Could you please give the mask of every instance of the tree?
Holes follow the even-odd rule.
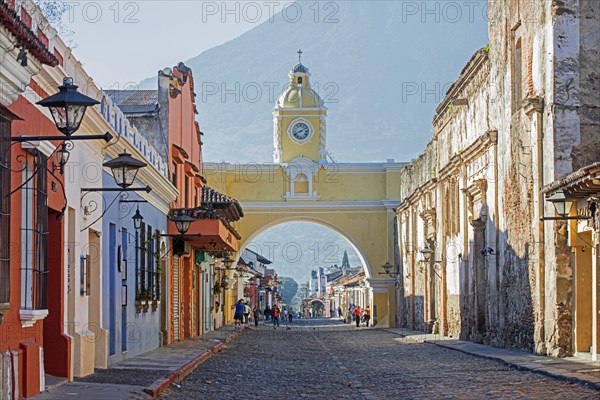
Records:
[[[293,278],[283,277],[279,279],[280,283],[279,284],[279,291],[282,297],[285,304],[291,305],[292,301],[298,290],[298,284]]]
[[[56,29],[63,40],[72,48],[74,48],[71,42],[72,42],[74,31],[69,28],[65,23],[63,17],[69,11],[71,6],[67,2],[56,0],[34,0],[34,2],[40,9],[46,21]]]

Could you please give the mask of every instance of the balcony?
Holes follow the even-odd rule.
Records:
[[[202,189],[202,199],[200,207],[188,209],[174,209],[170,211],[173,213],[179,213],[183,212],[195,219],[191,224],[187,233],[186,240],[190,245],[200,250],[207,251],[225,251],[236,252],[239,248],[239,241],[241,238],[231,224],[239,220],[243,217],[243,212],[241,207],[236,200],[218,192],[211,188],[204,186]],[[177,234],[178,232],[173,222],[169,222],[169,234]]]

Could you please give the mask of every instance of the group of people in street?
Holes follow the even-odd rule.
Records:
[[[265,321],[272,320],[274,328],[279,326],[280,319],[285,322],[292,323],[293,319],[294,312],[290,307],[289,311],[285,306],[280,309],[278,305],[274,305],[273,308],[267,306],[264,311]]]
[[[371,311],[368,305],[363,309],[359,306],[349,308],[349,313],[348,317],[353,316],[350,318],[354,319],[357,328],[359,327],[361,322],[363,322],[367,328],[369,326],[371,315]],[[349,317],[347,322],[350,323]],[[337,310],[341,313],[341,309]]]
[[[251,313],[255,327],[257,327],[260,319],[261,311],[257,304],[251,309],[249,305],[247,305],[243,299],[239,299],[235,306],[234,318],[235,324],[235,329],[240,329],[242,324],[249,324],[250,315]],[[273,308],[267,306],[262,314],[264,315],[266,321],[272,321],[274,328],[279,327],[280,318],[292,324],[294,311],[290,308],[289,310],[284,306],[281,310],[278,305],[274,305]]]
[[[249,305],[245,304],[244,299],[239,299],[235,306],[235,312],[234,317],[235,325],[235,329],[240,329],[242,324],[248,324],[250,319],[250,313],[252,317],[255,327],[258,327],[261,314],[260,308],[256,305],[251,309]],[[281,318],[284,322],[292,323],[294,312],[290,307],[289,311],[285,306],[280,309],[278,305],[271,307],[267,306],[262,313],[265,317],[265,321],[272,321],[274,328],[279,327]],[[371,311],[368,304],[364,309],[357,305],[348,309],[348,313],[344,319],[347,324],[354,320],[358,329],[362,321],[366,327],[369,327],[371,316]],[[338,314],[342,317],[342,309],[338,307]]]

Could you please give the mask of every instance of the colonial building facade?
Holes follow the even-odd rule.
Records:
[[[592,317],[592,310],[598,310],[598,248],[595,236],[585,233],[586,240],[579,240],[583,227],[565,220],[543,219],[556,214],[546,195],[573,184],[573,178],[542,190],[547,185],[600,160],[599,116],[596,111],[600,105],[597,68],[600,44],[598,40],[599,12],[597,1],[542,1],[535,8],[519,6],[518,2],[506,0],[489,3],[489,45],[475,53],[436,111],[433,121],[435,134],[423,153],[401,172],[401,203],[397,210],[398,261],[401,265],[398,314],[400,323],[412,328],[439,332],[448,336],[558,356],[585,353],[594,358],[598,358],[598,316]],[[585,202],[582,191],[573,191]]]

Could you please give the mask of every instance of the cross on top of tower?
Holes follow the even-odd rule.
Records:
[[[293,74],[299,73],[308,74],[308,68],[304,66],[301,62],[301,57],[303,53],[303,51],[301,49],[297,51],[298,57],[298,63],[290,72]]]

